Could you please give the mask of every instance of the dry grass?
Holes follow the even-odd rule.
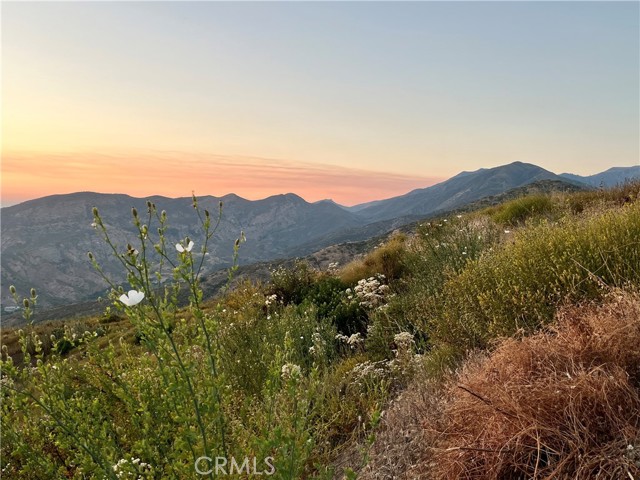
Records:
[[[442,416],[433,415],[426,426],[430,436],[437,435],[436,447],[422,463],[420,471],[429,472],[429,478],[446,479],[458,478],[473,479],[576,479],[640,479],[640,299],[629,295],[613,294],[606,305],[567,308],[558,315],[557,326],[528,338],[506,340],[487,358],[467,364],[456,383],[451,386]]]
[[[367,254],[364,258],[355,260],[344,266],[339,273],[339,278],[346,284],[353,285],[357,283],[360,279],[367,278],[376,274],[383,274],[389,280],[397,279],[402,275],[404,268],[402,261],[405,243],[408,238],[403,234],[396,234],[380,246]]]
[[[425,445],[433,444],[432,431],[425,429],[423,423],[425,418],[438,418],[441,414],[444,403],[442,398],[443,392],[441,385],[430,382],[416,382],[408,388],[390,404],[384,415],[374,443],[368,453],[368,463],[358,476],[358,480],[380,480],[385,479],[412,480],[425,479],[429,478],[428,474],[422,466],[425,461]]]

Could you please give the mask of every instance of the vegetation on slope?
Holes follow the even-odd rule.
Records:
[[[267,283],[242,282],[216,302],[204,302],[199,278],[200,262],[215,234],[207,212],[193,200],[204,236],[170,246],[163,236],[169,220],[150,203],[146,214],[132,213],[137,235],[125,249],[114,248],[132,290],[146,294],[138,304],[114,285],[112,309],[104,316],[64,325],[39,325],[3,334],[1,470],[10,478],[194,478],[199,457],[211,457],[198,465],[212,467],[202,477],[214,477],[232,469],[231,459],[237,459],[236,477],[248,477],[252,470],[274,470],[274,478],[369,477],[435,475],[444,478],[503,478],[507,475],[574,477],[633,475],[638,431],[637,410],[638,384],[633,332],[637,329],[637,301],[632,298],[597,307],[610,292],[633,292],[640,284],[640,183],[607,191],[536,195],[474,212],[439,218],[423,224],[413,236],[394,236],[362,259],[320,272],[303,263],[275,270]],[[174,283],[160,288],[144,254],[153,250],[164,260],[160,267],[171,273]],[[176,307],[177,292],[187,287],[191,294],[188,308]],[[566,304],[592,304],[583,318]],[[589,471],[578,470],[578,455],[588,456]],[[96,211],[96,222],[109,245],[108,232]],[[412,461],[384,461],[401,452]],[[224,470],[216,471],[216,456],[226,460]],[[38,302],[34,292],[26,302]]]

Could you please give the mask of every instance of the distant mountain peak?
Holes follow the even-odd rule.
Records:
[[[592,175],[584,176],[568,173],[559,174],[561,178],[567,179],[595,187],[603,186],[610,187],[631,180],[640,178],[640,164],[639,166],[621,167],[612,167],[605,171]]]

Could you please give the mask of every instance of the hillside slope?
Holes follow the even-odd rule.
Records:
[[[360,209],[357,205],[352,209],[358,216],[369,222],[389,219],[403,216],[420,215],[424,216],[437,211],[451,210],[484,197],[497,194],[541,180],[562,180],[559,176],[540,167],[520,162],[515,162],[510,164],[489,169],[482,169],[472,172],[463,172],[442,183],[427,188],[414,190],[405,195],[377,202]]]
[[[86,255],[88,251],[93,252],[108,274],[115,274],[118,263],[112,256],[108,247],[91,225],[93,221],[92,208],[97,207],[114,242],[121,250],[129,242],[135,245],[136,231],[131,220],[131,208],[136,207],[144,221],[147,211],[146,200],[125,195],[110,195],[84,192],[74,194],[50,196],[2,209],[2,285],[12,284],[24,291],[34,287],[39,291],[41,307],[71,303],[86,299],[104,289],[105,285],[93,269]],[[198,199],[199,205],[209,210],[214,218],[218,214],[220,200],[224,204],[221,222],[210,248],[206,271],[212,271],[230,264],[235,240],[243,230],[247,239],[242,249],[242,263],[246,264],[274,258],[290,256],[288,251],[328,233],[361,224],[361,220],[353,214],[336,205],[327,202],[312,204],[293,194],[273,196],[260,201],[249,201],[234,195],[222,197],[203,197]],[[169,221],[167,240],[171,245],[186,237],[199,238],[198,218],[192,206],[192,198],[149,197],[159,210],[166,210]],[[8,301],[8,291],[2,290],[2,303]],[[116,282],[125,280],[113,276]]]

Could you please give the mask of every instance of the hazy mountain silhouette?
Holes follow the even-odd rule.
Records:
[[[358,205],[349,209],[365,221],[370,222],[390,219],[403,216],[427,215],[436,211],[450,210],[487,196],[494,195],[540,180],[564,180],[555,174],[535,165],[519,162],[515,162],[508,165],[487,169],[482,169],[472,172],[463,172],[439,184],[426,188],[414,190],[404,195],[367,204],[363,207]]]
[[[567,173],[560,174],[560,177],[574,181],[578,181],[594,187],[604,186],[605,187],[611,187],[629,180],[640,178],[640,166],[633,166],[631,167],[614,167],[600,173],[588,176],[583,176]]]

